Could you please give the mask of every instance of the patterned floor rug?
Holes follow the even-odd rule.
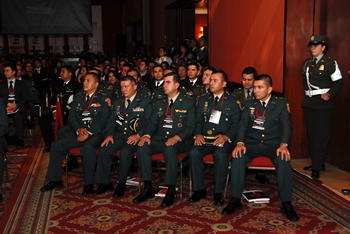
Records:
[[[166,209],[160,207],[163,198],[154,198],[143,204],[136,205],[131,202],[138,193],[138,187],[128,186],[126,195],[118,199],[112,198],[113,192],[98,196],[81,196],[83,185],[83,172],[81,167],[69,173],[69,189],[63,188],[43,194],[39,192],[40,187],[45,184],[49,155],[41,153],[43,142],[39,142],[30,152],[31,165],[24,165],[21,174],[26,171],[24,178],[19,178],[13,192],[16,196],[11,197],[0,225],[0,233],[140,233],[281,233],[350,233],[350,206],[349,202],[318,182],[311,180],[295,171],[293,173],[293,205],[300,218],[300,222],[289,222],[280,211],[280,201],[276,184],[276,175],[272,172],[268,174],[270,185],[263,185],[256,181],[254,173],[247,173],[246,184],[246,190],[261,190],[271,198],[270,203],[265,204],[249,203],[243,200],[243,209],[230,216],[222,216],[220,213],[223,207],[217,207],[213,205],[213,174],[211,168],[206,169],[205,175],[208,198],[202,200],[198,203],[191,204],[187,201],[189,197],[189,180],[185,177],[183,199],[179,198],[174,206]],[[157,173],[153,173],[154,187],[162,185]],[[114,185],[116,185],[117,173],[113,171],[112,176]],[[230,197],[229,192],[226,205]]]

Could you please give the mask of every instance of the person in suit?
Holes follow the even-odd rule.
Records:
[[[337,63],[333,58],[324,55],[328,47],[325,35],[312,35],[308,45],[312,58],[307,59],[304,63],[303,70],[303,84],[305,92],[305,95],[302,102],[302,106],[304,109],[306,126],[310,143],[310,149],[312,165],[310,166],[304,167],[304,170],[311,171],[311,177],[317,180],[320,176],[320,172],[325,170],[324,160],[330,136],[330,129],[332,110],[334,106],[334,98],[340,91],[343,85],[342,76]]]
[[[292,171],[290,163],[291,156],[289,151],[292,135],[292,125],[289,105],[287,99],[283,98],[278,98],[272,95],[272,80],[269,75],[263,74],[258,76],[254,82],[254,92],[256,99],[250,99],[245,101],[243,105],[243,110],[237,131],[236,140],[237,144],[232,153],[233,158],[231,165],[231,192],[232,198],[228,205],[220,212],[224,215],[231,215],[243,208],[241,198],[244,186],[246,164],[249,164],[254,158],[262,156],[270,157],[271,162],[276,166],[277,182],[282,205],[280,211],[284,214],[289,221],[298,221],[299,217],[292,206]]]
[[[96,179],[95,183],[99,184],[98,188],[93,193],[93,195],[100,195],[113,190],[114,188],[110,179],[112,160],[120,149],[119,167],[118,174],[119,175],[118,184],[113,195],[114,198],[124,197],[126,190],[125,182],[126,184],[127,175],[135,153],[137,150],[137,144],[143,134],[144,127],[152,112],[152,102],[150,96],[144,94],[138,91],[136,81],[133,77],[128,75],[121,79],[121,87],[123,96],[114,101],[112,111],[107,123],[105,134],[105,139],[101,145],[98,155],[98,161],[96,173]]]
[[[154,81],[148,84],[148,88],[149,88],[153,96],[156,89],[163,86],[164,80],[163,70],[164,70],[161,65],[156,65],[153,67]]]
[[[192,91],[195,86],[200,85],[202,84],[202,80],[199,78],[200,72],[201,72],[198,64],[194,62],[190,63],[189,62],[187,69],[187,78],[184,80],[182,80],[181,87],[182,87],[190,91]]]
[[[146,84],[151,82],[151,78],[148,68],[148,64],[147,60],[141,60],[139,63],[139,72],[141,76],[141,80]]]
[[[243,87],[238,88],[231,92],[231,95],[233,95],[237,97],[239,99],[240,103],[242,103],[247,99],[254,98],[253,86],[254,82],[254,81],[258,75],[258,74],[255,68],[253,67],[247,67],[243,70],[242,75],[242,85]]]
[[[47,180],[49,181],[45,186],[40,189],[41,192],[46,192],[58,188],[63,187],[62,178],[62,158],[64,157],[64,153],[75,147],[82,147],[81,152],[83,158],[84,180],[84,188],[82,194],[84,196],[91,195],[94,189],[96,158],[97,159],[96,149],[100,146],[103,141],[103,132],[106,126],[106,122],[109,117],[111,105],[111,100],[103,91],[98,89],[100,78],[96,73],[88,73],[85,78],[83,86],[83,91],[76,94],[71,105],[71,111],[69,112],[68,123],[70,127],[70,131],[66,133],[63,137],[52,143],[50,149],[50,160],[48,170]]]
[[[14,119],[16,131],[16,136],[18,140],[17,144],[20,148],[24,146],[23,137],[24,113],[25,107],[27,103],[28,97],[28,91],[25,83],[21,81],[16,79],[16,74],[17,68],[15,64],[11,63],[6,63],[3,65],[4,69],[4,74],[7,79],[0,84],[0,97],[4,100],[7,107],[8,112],[12,110],[14,111],[19,110],[12,114]]]
[[[8,130],[8,120],[6,108],[4,100],[1,97],[0,99],[0,184],[4,183],[3,182],[3,177],[4,159],[3,152],[6,148],[7,144],[5,136],[7,134]],[[0,204],[3,200],[3,198],[1,192],[0,195]]]
[[[208,52],[207,48],[208,44],[208,37],[206,36],[202,36],[199,40],[199,49],[196,50],[197,59],[203,67],[207,66],[208,64]]]
[[[188,154],[190,161],[190,165],[193,177],[193,184],[194,192],[188,200],[191,204],[199,201],[207,196],[204,181],[204,172],[203,157],[211,153],[213,154],[214,166],[214,180],[215,184],[214,197],[214,205],[219,206],[224,205],[224,200],[222,195],[222,191],[224,187],[224,183],[228,168],[229,162],[229,157],[232,150],[238,122],[240,117],[240,109],[237,103],[237,98],[224,91],[227,81],[227,76],[223,71],[219,70],[212,73],[210,80],[210,93],[204,94],[198,99],[196,107],[196,124],[194,132],[195,140],[194,145]]]
[[[46,148],[42,151],[45,153],[50,152],[50,146],[54,139],[54,132],[52,128],[52,124],[56,119],[56,103],[58,99],[61,105],[62,117],[64,125],[67,124],[68,114],[69,116],[70,105],[73,101],[73,97],[82,87],[81,83],[76,81],[72,80],[72,75],[74,71],[71,66],[63,66],[60,73],[61,80],[55,83],[54,87],[53,96],[51,100],[51,110],[46,114],[39,118],[39,122],[40,128],[45,142]]]
[[[182,94],[178,90],[180,84],[180,79],[177,73],[168,73],[164,79],[164,92],[168,97],[161,99],[155,101],[152,113],[150,119],[147,123],[141,139],[138,144],[137,156],[142,175],[144,182],[144,189],[138,196],[134,198],[133,203],[137,204],[142,203],[155,196],[152,184],[152,163],[151,154],[163,153],[166,167],[165,184],[168,188],[166,195],[160,207],[170,207],[176,202],[176,185],[178,165],[178,155],[184,152],[188,149],[188,141],[192,135],[195,122],[195,113],[194,109],[195,101]]]

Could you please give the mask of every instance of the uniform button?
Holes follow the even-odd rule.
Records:
[[[228,113],[225,114],[228,115]]]
[[[164,137],[167,138],[167,136]]]
[[[263,143],[265,141],[260,141]]]
[[[136,115],[139,116],[139,114]]]
[[[263,135],[262,133],[262,137],[265,137],[264,133]]]
[[[166,132],[166,134],[169,134],[169,132]]]
[[[126,132],[123,133],[126,134]]]
[[[125,115],[128,116],[128,114]]]
[[[264,126],[262,129],[265,130]]]
[[[179,116],[182,117],[182,115]]]
[[[127,130],[127,128],[124,128],[124,130]]]
[[[127,121],[124,122],[127,123]]]
[[[215,128],[211,129],[214,130],[215,130]]]

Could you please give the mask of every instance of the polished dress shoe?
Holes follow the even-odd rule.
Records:
[[[46,185],[39,190],[42,192],[52,191],[54,189],[63,187],[63,182],[61,181],[51,181],[50,182],[49,181]]]
[[[20,147],[24,147],[24,143],[23,140],[18,140],[17,146]]]
[[[320,173],[319,172],[321,171],[317,170],[314,170],[313,168],[311,175],[312,179],[318,180],[320,177]]]
[[[73,171],[71,170],[75,169],[79,168],[79,163],[77,159],[75,158],[69,161],[68,162],[68,172]],[[66,168],[67,167],[63,167],[63,172],[65,172]]]
[[[113,193],[113,198],[119,198],[125,195],[126,191],[126,186],[124,185],[118,185],[115,190],[114,195]]]
[[[202,199],[207,197],[207,193],[205,189],[201,189],[203,190],[194,191],[194,192],[190,198],[189,198],[188,202],[190,203],[194,203],[198,202]]]
[[[114,188],[112,184],[100,184],[97,189],[93,191],[92,195],[101,195],[107,192],[111,192],[115,189]]]
[[[312,171],[313,169],[312,165],[302,168],[307,171]],[[322,164],[320,171],[325,171],[325,164]]]
[[[0,204],[3,200],[2,194],[1,193],[0,196]]]
[[[166,208],[173,206],[175,202],[177,199],[176,192],[169,192],[169,190],[166,194],[166,195],[161,204],[161,207]]]
[[[50,151],[50,147],[46,147],[43,151],[43,153],[49,153]]]
[[[222,210],[221,214],[224,215],[228,215],[226,216],[234,214],[235,212],[242,209],[243,207],[240,199],[233,197],[230,201],[228,205]]]
[[[342,193],[346,195],[350,195],[350,189],[344,189],[343,188]]]
[[[83,192],[82,191],[82,196],[87,196],[92,194],[94,190],[94,184],[90,184],[88,185],[84,185]]]
[[[294,221],[299,221],[299,218],[297,214],[291,204],[291,202],[283,202],[281,207],[280,212],[285,215],[288,220],[291,221],[296,222]]]
[[[257,180],[262,184],[270,184],[270,183],[266,175],[261,175],[257,174],[256,176],[256,180]]]
[[[222,193],[214,193],[214,205],[217,206],[223,206],[224,204],[224,199],[222,195]]]
[[[149,199],[151,199],[155,197],[155,193],[153,188],[145,188],[138,196],[133,199],[133,203],[138,204],[146,202]]]

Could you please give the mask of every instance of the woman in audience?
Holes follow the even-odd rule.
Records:
[[[166,56],[166,49],[165,47],[161,47],[159,50],[159,56],[156,60],[157,63],[160,64],[163,62],[168,62],[166,63],[171,64],[173,62],[171,58]]]

